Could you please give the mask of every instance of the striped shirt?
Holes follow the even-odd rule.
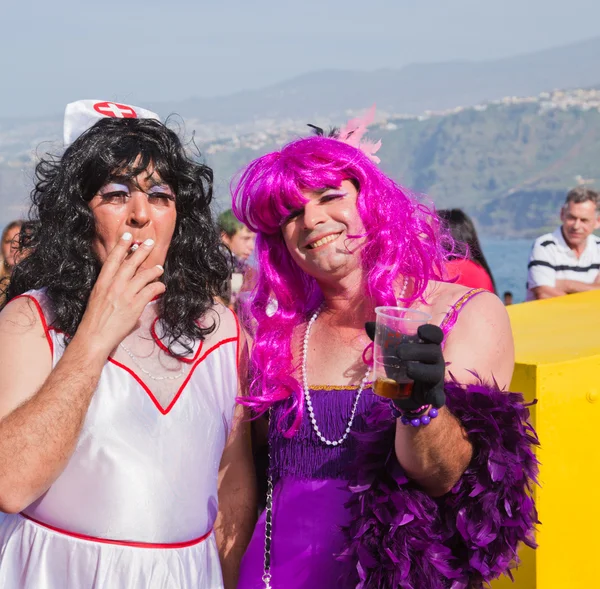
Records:
[[[532,289],[541,286],[555,287],[557,280],[573,280],[589,284],[594,282],[600,270],[600,239],[593,234],[588,236],[585,250],[579,258],[575,254],[567,244],[560,227],[553,232],[543,235],[534,242],[529,259],[527,285],[527,300],[535,300]]]

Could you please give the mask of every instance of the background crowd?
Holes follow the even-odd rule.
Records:
[[[600,198],[598,192],[586,187],[576,187],[567,194],[564,205],[559,212],[561,223],[553,232],[542,235],[533,243],[528,263],[527,300],[543,299],[591,290],[600,289],[600,238],[593,233],[600,227]],[[445,223],[459,247],[449,258],[446,267],[446,280],[472,288],[482,288],[501,296],[505,305],[513,305],[513,293],[509,291],[497,292],[492,270],[486,259],[474,222],[462,209],[438,209],[439,216]],[[230,254],[230,277],[223,286],[221,299],[233,309],[238,309],[237,303],[241,293],[251,291],[254,281],[256,262],[254,258],[255,234],[236,218],[232,210],[228,209],[217,216],[217,226],[224,246]],[[5,227],[2,233],[0,279],[5,289],[17,260],[19,234],[24,224],[24,220],[14,220]]]
[[[586,187],[577,187],[567,193],[563,207],[558,213],[561,223],[553,232],[542,235],[533,243],[528,262],[527,301],[565,295],[600,288],[600,238],[593,233],[600,227],[600,198],[598,192]],[[448,258],[445,280],[473,288],[482,288],[500,296],[506,306],[514,303],[514,297],[511,291],[497,292],[492,270],[486,259],[475,225],[470,216],[461,209],[438,209],[438,215],[446,225],[458,246]],[[240,293],[252,289],[256,262],[253,256],[255,235],[234,216],[229,208],[218,216],[218,226],[223,243],[231,252],[231,278],[224,286],[222,299],[234,308]]]

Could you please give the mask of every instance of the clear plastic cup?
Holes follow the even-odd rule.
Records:
[[[424,312],[402,307],[387,306],[376,308],[376,326],[373,355],[373,390],[377,395],[391,399],[400,399],[407,398],[412,394],[413,380],[408,377],[406,373],[407,366],[405,361],[400,360],[394,351],[399,344],[419,342],[417,331],[420,326],[429,323],[432,316]]]

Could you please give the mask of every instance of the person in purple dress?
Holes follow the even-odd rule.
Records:
[[[242,562],[238,589],[279,588],[349,588],[457,589],[476,588],[506,572],[516,563],[516,549],[521,542],[533,546],[537,516],[531,493],[537,470],[535,433],[528,422],[529,411],[520,394],[507,391],[514,367],[514,350],[509,320],[502,302],[492,293],[441,282],[449,238],[434,211],[410,196],[375,166],[377,146],[363,141],[365,122],[354,121],[336,134],[299,139],[250,163],[233,186],[233,206],[237,217],[257,235],[258,282],[249,308],[254,318],[251,395],[246,402],[258,413],[269,417],[269,488],[267,503]],[[369,336],[377,305],[399,305],[428,313],[433,319],[419,330],[420,342],[400,345],[395,352],[408,363],[408,374],[414,381],[412,397],[397,404],[374,394],[371,382]]]

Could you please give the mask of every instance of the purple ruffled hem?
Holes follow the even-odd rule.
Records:
[[[473,457],[466,471],[452,490],[442,497],[433,499],[407,478],[397,461],[393,450],[395,426],[388,403],[384,400],[375,404],[370,415],[368,433],[358,434],[361,444],[357,475],[350,485],[353,495],[347,505],[352,515],[352,523],[344,529],[347,540],[345,549],[339,557],[348,567],[341,586],[362,589],[372,588],[433,589],[476,589],[503,574],[510,574],[510,569],[518,564],[517,549],[521,542],[535,548],[534,525],[539,523],[532,495],[532,484],[537,482],[537,461],[532,448],[540,444],[529,421],[529,404],[525,404],[521,394],[502,391],[482,383],[462,386],[450,381],[445,387],[448,409],[461,421],[473,446]]]

